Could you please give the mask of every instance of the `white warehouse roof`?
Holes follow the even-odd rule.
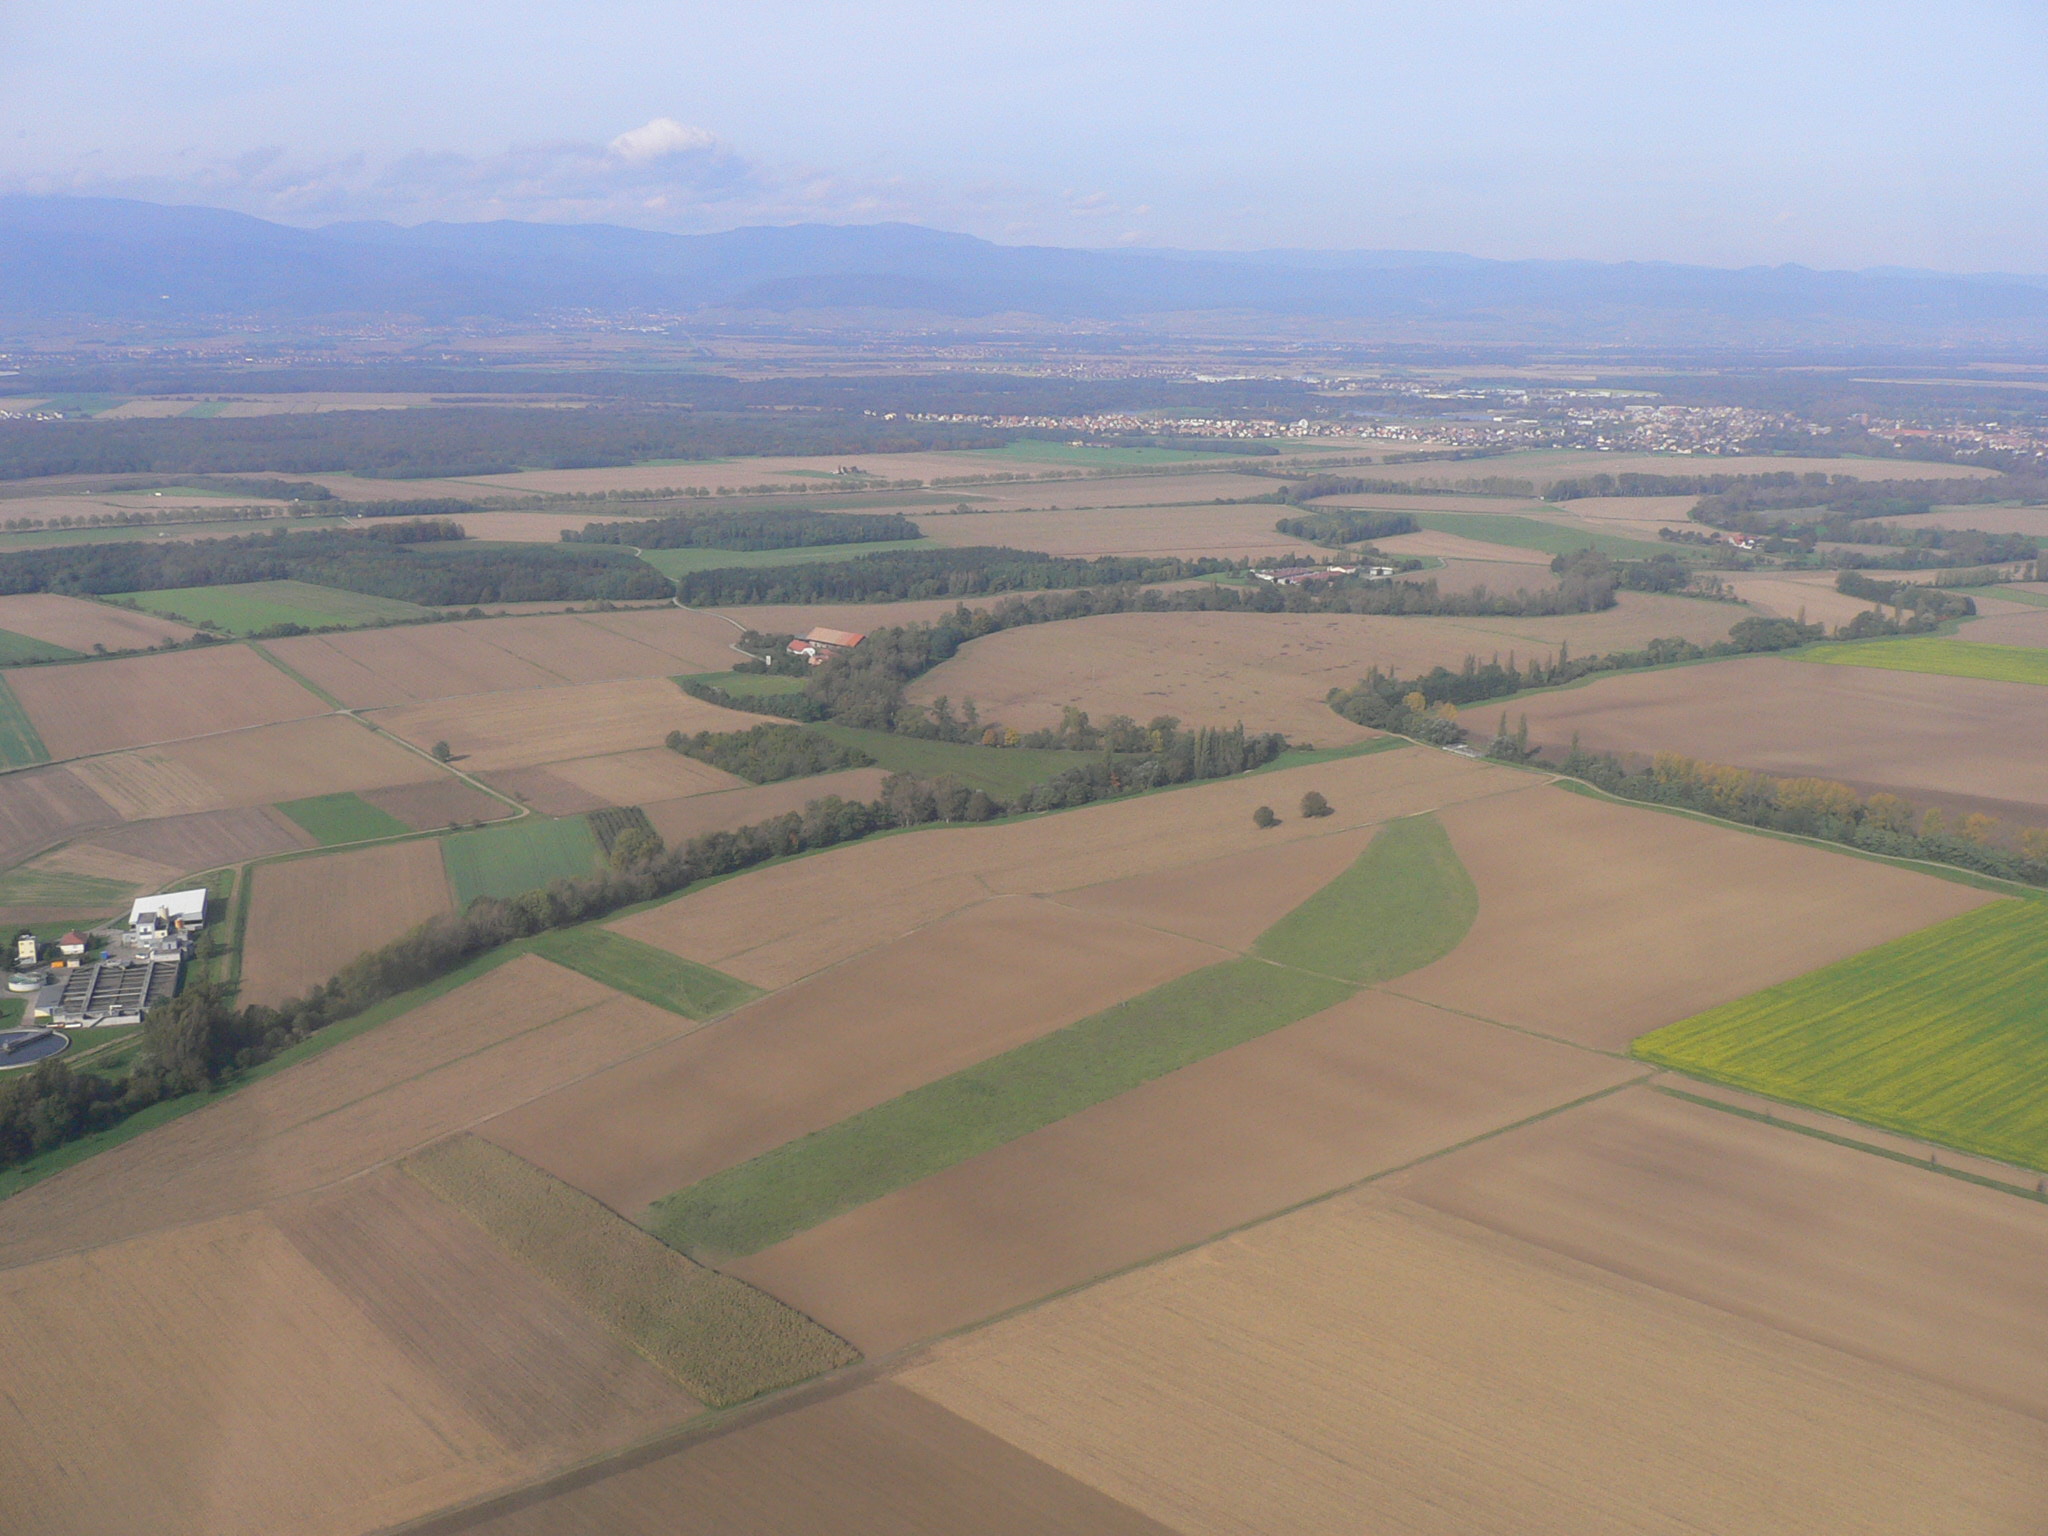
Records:
[[[204,920],[208,893],[205,888],[155,895],[137,899],[131,907],[130,927],[138,926],[146,919],[165,912],[172,921],[200,922]]]

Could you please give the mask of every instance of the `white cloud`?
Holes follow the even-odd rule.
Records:
[[[714,150],[720,146],[717,136],[703,128],[683,124],[670,117],[658,117],[639,127],[620,134],[611,141],[608,147],[612,155],[629,162],[644,162],[679,154]]]

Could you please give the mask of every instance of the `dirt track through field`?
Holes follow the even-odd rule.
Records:
[[[268,864],[252,872],[251,907],[243,949],[240,1001],[274,1005],[324,982],[359,955],[396,938],[427,919],[450,910],[452,899],[438,841],[418,840]]]
[[[630,1216],[674,1190],[908,1090],[1078,1020],[1224,956],[1211,946],[1129,925],[1086,918],[1038,899],[1010,898],[981,904],[754,1004],[651,1055],[550,1094],[481,1128],[486,1137]]]
[[[727,1266],[875,1354],[940,1334],[1272,1213],[1642,1074],[1645,1070],[1369,991],[1321,1014],[1183,1068]]]
[[[1827,666],[1766,657],[1606,678],[1515,704],[1513,711],[1529,715],[1533,739],[1560,752],[1576,731],[1586,749],[1638,755],[1666,751],[1782,775],[1823,777],[1892,790],[1910,799],[1995,802],[2037,821],[2048,815],[2048,755],[2041,751],[2042,732],[2048,725],[2048,690],[2026,685],[1845,666]]]
[[[1341,1197],[943,1344],[902,1383],[1187,1536],[1355,1532],[1366,1509],[1377,1528],[1452,1536],[1695,1536],[1701,1532],[1834,1536],[1938,1530],[2032,1534],[2048,1510],[2048,1425],[1548,1252],[1411,1203],[1370,1193]]]

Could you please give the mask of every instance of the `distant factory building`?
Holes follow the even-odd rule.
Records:
[[[138,898],[132,905],[130,925],[135,932],[168,936],[199,932],[204,926],[208,892],[203,888]]]

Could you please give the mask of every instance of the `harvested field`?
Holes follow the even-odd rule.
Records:
[[[329,707],[244,645],[222,646],[97,663],[19,669],[6,678],[55,760],[268,725],[325,714]]]
[[[0,1203],[0,1269],[174,1225],[207,1219],[319,1189],[472,1126],[565,1082],[634,1055],[695,1026],[671,1012],[619,994],[537,957],[521,956],[366,1033],[333,1045],[286,1071],[263,1077],[230,1096],[64,1170]]]
[[[271,1224],[251,1213],[0,1274],[0,1324],[11,1339],[0,1524],[20,1532],[157,1532],[210,1536],[346,1533],[386,1525],[489,1490],[519,1467],[446,1387],[421,1370]]]
[[[2048,1171],[2048,1047],[2040,1028],[2040,1000],[2048,975],[2048,903],[2025,900],[1998,902],[1662,1029],[1635,1042],[1634,1053],[1659,1064],[2027,1167]]]
[[[1858,615],[1876,606],[1866,599],[1858,599],[1836,591],[1832,574],[1809,575],[1801,573],[1737,573],[1722,576],[1723,583],[1746,603],[1762,614],[1835,627],[1852,622]]]
[[[1321,553],[1317,545],[1276,532],[1274,522],[1292,509],[1271,505],[1194,505],[1026,512],[979,512],[961,515],[916,514],[924,535],[946,546],[1003,546],[1064,556],[1143,555],[1230,559],[1254,556]]]
[[[1911,518],[1911,526],[1918,527],[1976,530],[1991,533],[2006,533],[2048,537],[2048,506],[2007,506],[1984,505],[1944,508]]]
[[[1541,591],[1559,584],[1559,578],[1548,572],[1547,565],[1539,566],[1526,562],[1497,561],[1490,559],[1451,558],[1439,569],[1423,573],[1446,593],[1467,593],[1482,588],[1497,594],[1524,590]]]
[[[1394,991],[1451,1009],[1610,1051],[1624,1050],[1637,1035],[1985,904],[1988,893],[1933,877],[1716,824],[1535,785],[1523,792],[1449,808],[1440,817],[1479,891],[1479,914],[1468,937],[1452,955],[1395,983]]]
[[[2048,1314],[2040,1307],[2040,1277],[2048,1263],[2048,1208],[2006,1194],[1645,1088],[1588,1104],[1401,1174],[1392,1186],[1402,1197],[1616,1273],[2006,1408],[2048,1419]]]
[[[462,768],[474,772],[532,767],[659,746],[670,730],[745,730],[760,722],[760,717],[702,703],[662,676],[566,687],[538,687],[427,703],[377,713],[378,724],[425,749],[438,740],[448,740]]]
[[[1181,1533],[1356,1532],[1362,1509],[1387,1529],[1457,1535],[1728,1533],[2032,1532],[2048,1502],[2048,1425],[1396,1199],[1357,1194],[1332,1200],[944,1344],[900,1382]]]
[[[1375,541],[1376,547],[1394,555],[1414,557],[1431,556],[1446,560],[1484,562],[1519,569],[1520,585],[1533,589],[1551,586],[1549,566],[1552,556],[1548,553],[1448,531],[1425,530]],[[1504,585],[1500,590],[1513,591],[1514,586]],[[1426,577],[1434,573],[1422,572],[1417,576]]]
[[[1576,731],[1587,750],[1646,756],[1662,750],[1782,775],[1823,777],[1897,792],[1915,801],[1940,800],[2037,819],[2048,806],[2048,757],[2041,752],[2042,694],[2025,685],[1847,667],[1825,667],[1766,657],[1600,679],[1577,688],[1531,697],[1512,706],[1515,714],[1527,713],[1535,740],[1560,753]]]
[[[407,1158],[401,1168],[487,1232],[495,1241],[704,1403],[724,1407],[849,1363],[859,1356],[841,1340],[747,1283],[689,1261],[591,1198],[488,1142],[461,1134]]]
[[[417,840],[269,864],[251,872],[253,889],[242,963],[241,1001],[273,1004],[325,981],[359,954],[388,942],[430,917],[451,909],[450,891],[437,842]]]
[[[618,930],[769,987],[781,986],[995,893],[1033,894],[1060,891],[1189,866],[1256,847],[1292,844],[1528,784],[1524,777],[1444,753],[1397,750],[1184,788],[993,827],[938,828],[851,846],[745,875],[618,921]],[[1251,824],[1251,811],[1260,803],[1289,806],[1310,788],[1326,794],[1335,814],[1315,823],[1292,818],[1265,832]]]
[[[103,645],[109,651],[149,648],[165,641],[183,641],[191,637],[193,629],[147,614],[133,613],[106,604],[47,593],[0,596],[0,628],[84,653]]]
[[[1688,516],[1699,498],[1694,496],[1634,497],[1585,498],[1553,504],[1556,509],[1568,515],[1570,520],[1628,536],[1648,540],[1656,540],[1659,529],[1668,527],[1701,532]],[[1536,511],[1534,515],[1546,515],[1544,511]]]
[[[2016,612],[2006,608],[1995,617],[1981,618],[1961,627],[1957,639],[1993,644],[2039,648],[2048,647],[2048,612]]]
[[[475,1536],[791,1536],[812,1532],[886,1532],[901,1536],[1175,1536],[1172,1532],[930,1402],[889,1382],[877,1382],[604,1475],[447,1529]]]
[[[535,510],[478,512],[456,514],[446,519],[462,526],[469,538],[494,542],[559,544],[564,531],[580,531],[594,521],[619,520],[607,513],[597,511],[549,512]]]
[[[319,1194],[282,1203],[267,1213],[301,1254],[358,1307],[411,1364],[440,1386],[509,1451],[545,1463],[596,1453],[687,1418],[699,1404],[544,1281],[511,1260],[476,1226],[395,1169],[381,1169]]]
[[[1082,917],[1042,901],[1013,899],[984,903],[756,1003],[645,1058],[562,1089],[483,1127],[483,1135],[634,1217],[654,1200],[731,1166],[1221,958],[1220,952],[1189,940]]]
[[[605,809],[609,803],[599,796],[558,776],[547,768],[528,767],[478,775],[491,788],[546,816],[569,817]]]
[[[1742,612],[1727,605],[1645,594],[1628,594],[1606,613],[1535,619],[1462,619],[1350,615],[1225,613],[1120,614],[1007,630],[968,643],[957,656],[915,681],[909,696],[922,703],[941,695],[976,699],[984,717],[1022,728],[1057,724],[1064,706],[1085,708],[1098,722],[1117,712],[1142,720],[1164,713],[1194,724],[1245,724],[1325,746],[1359,740],[1371,734],[1333,714],[1322,701],[1332,686],[1351,687],[1373,666],[1407,677],[1439,664],[1457,667],[1466,655],[1553,655],[1561,642],[1577,655],[1631,648],[1657,636],[1680,636],[1703,643],[1721,639]]]
[[[1188,1245],[1641,1074],[1640,1068],[1445,1013],[1383,992],[1365,992],[1302,1021],[1198,1062],[942,1172],[728,1266],[874,1353],[900,1348]]]
[[[391,815],[413,830],[426,831],[473,822],[497,820],[514,814],[512,808],[452,776],[440,775],[430,781],[363,791],[361,799]]]
[[[10,866],[56,843],[85,831],[114,824],[121,818],[118,810],[65,767],[50,767],[0,775],[0,867]]]
[[[200,871],[312,846],[310,835],[269,806],[256,806],[135,822],[92,835],[90,842],[96,846],[160,863],[182,871]]]
[[[554,763],[547,771],[594,796],[603,804],[625,806],[745,787],[746,780],[659,745],[609,755]]]
[[[207,737],[79,761],[70,770],[129,821],[178,816],[442,778],[441,770],[354,720],[330,715],[258,729]]]
[[[279,658],[352,708],[375,708],[476,694],[671,675],[678,672],[728,667],[736,657],[725,647],[739,632],[702,614],[669,611],[535,615],[266,642]]]
[[[164,889],[183,872],[155,862],[85,844],[73,843],[0,874],[0,908],[17,922],[51,921],[60,913],[81,919],[101,917],[125,909],[134,897]]]
[[[866,768],[647,803],[643,807],[655,829],[671,846],[712,831],[732,829],[793,811],[800,811],[811,800],[834,796],[849,801],[877,800],[888,771],[880,768]]]

